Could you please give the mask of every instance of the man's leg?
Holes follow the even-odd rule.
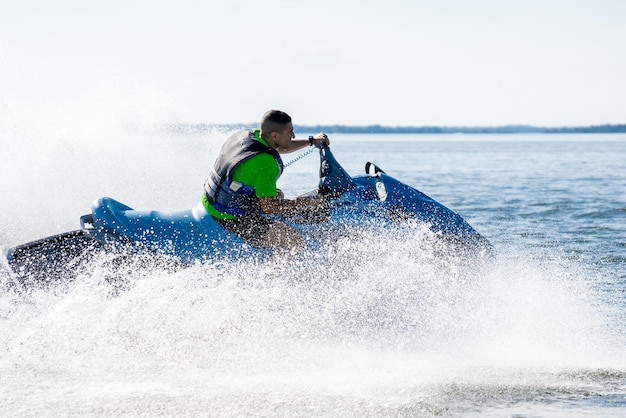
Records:
[[[270,225],[264,239],[264,246],[268,248],[272,248],[290,251],[294,250],[299,253],[304,247],[304,240],[301,234],[291,227],[281,222],[275,221],[270,224]]]
[[[304,240],[300,233],[291,227],[282,222],[259,216],[253,215],[235,219],[217,219],[215,220],[227,230],[238,235],[256,247],[278,249],[291,252],[293,250],[300,252],[304,246]]]

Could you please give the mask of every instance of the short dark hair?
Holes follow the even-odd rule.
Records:
[[[291,123],[292,121],[291,117],[286,113],[282,111],[278,110],[269,110],[262,117],[260,126],[261,130],[261,136],[267,135],[274,131],[282,131],[288,123]]]

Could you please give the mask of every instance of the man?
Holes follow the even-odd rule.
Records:
[[[280,154],[289,153],[310,146],[323,144],[329,145],[327,134],[321,133],[306,140],[295,140],[291,117],[284,112],[276,110],[270,110],[263,115],[259,130],[246,130],[235,133],[226,140],[204,187],[203,204],[210,215],[226,229],[238,235],[256,247],[299,251],[304,245],[304,241],[299,232],[282,222],[270,218],[264,215],[279,214],[288,215],[302,209],[311,208],[327,208],[326,199],[322,196],[309,196],[288,200],[275,185],[283,170],[283,165]]]

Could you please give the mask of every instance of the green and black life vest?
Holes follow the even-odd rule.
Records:
[[[238,217],[257,212],[261,209],[253,187],[233,180],[233,172],[242,162],[262,153],[267,153],[274,157],[279,167],[279,176],[282,172],[284,167],[279,153],[274,149],[258,141],[255,137],[255,131],[245,130],[236,133],[226,140],[215,163],[214,167],[206,181],[204,187],[208,203],[215,209],[220,212]]]

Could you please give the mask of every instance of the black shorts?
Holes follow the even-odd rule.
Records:
[[[214,218],[223,228],[241,237],[255,247],[265,247],[265,237],[274,220],[255,214],[232,219],[222,219]]]

